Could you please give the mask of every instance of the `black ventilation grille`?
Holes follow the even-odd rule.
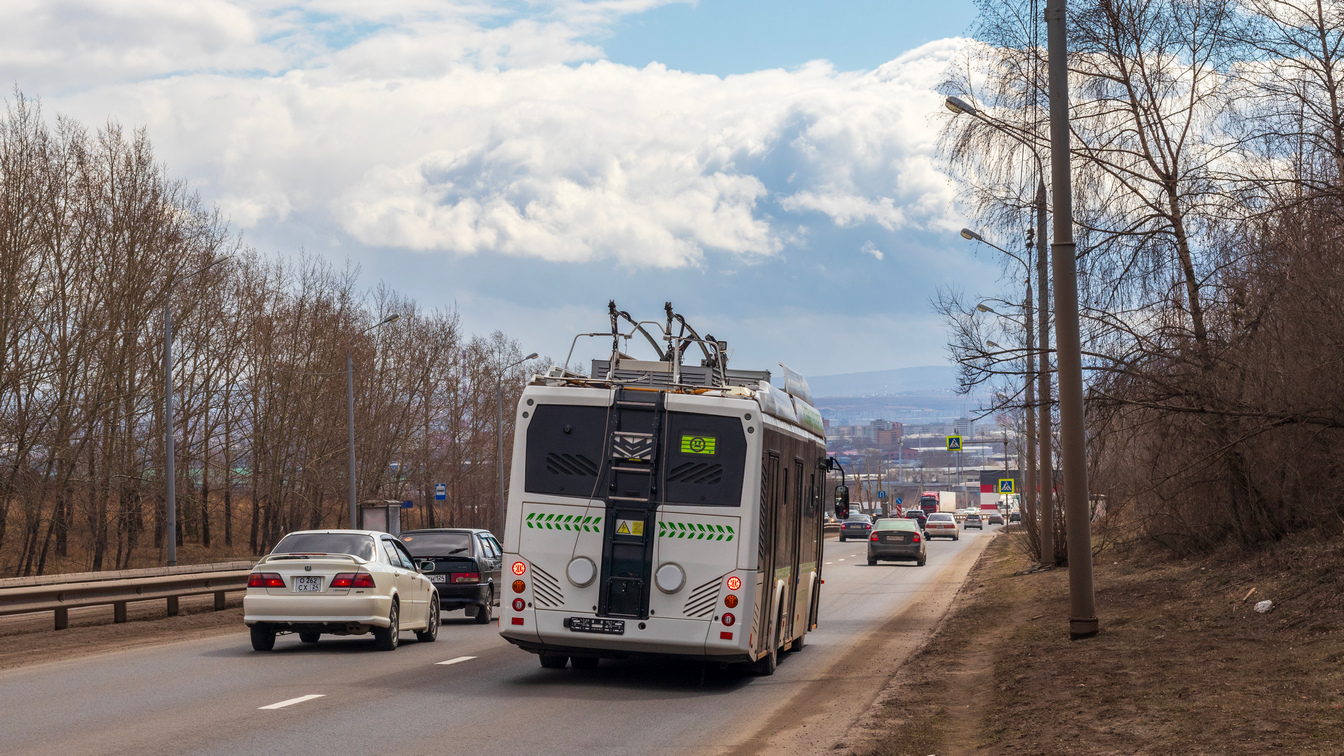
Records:
[[[596,477],[598,473],[598,464],[584,456],[580,454],[564,454],[552,452],[548,454],[545,459],[547,471],[553,474],[560,474],[574,476]]]
[[[533,586],[533,594],[535,602],[539,605],[555,607],[561,606],[564,602],[558,581],[548,573],[533,564],[532,569],[534,573]]]
[[[693,590],[685,605],[683,612],[687,617],[696,618],[707,616],[712,613],[717,604],[719,594],[720,578],[715,578]]]
[[[721,464],[713,463],[683,463],[670,470],[667,475],[667,482],[683,482],[697,484],[718,484],[723,478],[723,468]]]

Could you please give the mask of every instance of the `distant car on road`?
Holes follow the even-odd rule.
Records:
[[[879,560],[892,560],[915,561],[918,566],[925,566],[927,558],[926,546],[927,538],[923,537],[918,523],[910,518],[883,518],[876,522],[869,538],[867,560],[870,566],[876,565]]]
[[[839,535],[839,539],[841,542],[845,541],[849,538],[857,538],[866,539],[872,528],[872,520],[868,515],[860,514],[854,514],[841,524]]]
[[[1008,520],[1010,523],[1015,522],[1021,522],[1021,515],[1019,511],[1015,511],[1010,514]]]
[[[1003,515],[999,513],[995,513],[990,515],[988,520],[989,524],[994,525],[1004,525],[1004,520]]]
[[[463,609],[481,625],[492,622],[492,609],[501,598],[502,549],[492,534],[487,530],[458,528],[437,528],[402,532],[402,540],[416,561],[433,563],[433,568],[424,573],[435,586],[442,612]]]
[[[948,537],[954,540],[959,540],[960,528],[951,513],[932,513],[928,518],[925,527],[928,538],[939,537]]]
[[[905,517],[909,519],[917,521],[921,530],[925,530],[928,515],[920,509],[912,509],[907,511]]]
[[[396,650],[402,628],[415,630],[418,641],[436,641],[440,620],[439,599],[430,580],[422,574],[405,546],[391,535],[375,531],[351,530],[299,531],[287,535],[252,569],[244,598],[244,622],[249,628],[254,651],[271,651],[280,632],[296,632],[304,643],[317,643],[321,634],[348,635],[372,633],[379,650]]]
[[[984,528],[984,524],[979,513],[973,513],[966,515],[963,525],[966,529],[975,528],[981,530]]]

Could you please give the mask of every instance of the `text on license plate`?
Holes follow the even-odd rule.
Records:
[[[322,588],[322,578],[317,576],[296,576],[293,580],[293,590],[296,592],[320,592]]]
[[[624,621],[596,618],[572,617],[564,621],[571,631],[608,634],[623,634],[625,625]]]
[[[446,575],[437,574],[432,574],[427,576],[432,583],[446,583]]]

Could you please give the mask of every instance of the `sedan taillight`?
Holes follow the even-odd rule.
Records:
[[[916,534],[912,534],[912,543],[919,543],[921,539],[919,533],[914,533]]]
[[[286,585],[280,575],[276,573],[253,573],[249,575],[247,587],[252,588],[270,587],[282,588]]]
[[[879,538],[878,534],[874,533],[869,540],[873,541],[877,541],[880,539]]]
[[[333,577],[330,588],[351,588],[356,577],[356,573],[338,573]]]
[[[375,588],[375,585],[373,577],[370,573],[359,573],[355,575],[354,581],[351,587],[356,588]]]
[[[469,573],[450,573],[450,582],[455,583],[480,583],[480,573],[476,572],[471,572]]]

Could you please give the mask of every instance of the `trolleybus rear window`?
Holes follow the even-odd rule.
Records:
[[[746,460],[746,441],[739,418],[668,411],[662,418],[665,425],[660,434],[660,501],[702,506],[739,506]],[[527,430],[525,490],[532,493],[605,499],[607,495],[606,451],[608,411],[606,407],[538,404]]]
[[[663,461],[663,500],[670,503],[710,506],[740,506],[746,455],[746,443],[740,419],[734,417],[668,412]]]
[[[530,493],[603,498],[606,492],[599,489],[598,476],[602,466],[608,411],[606,407],[541,404],[537,406],[527,431],[527,449],[525,477],[525,490]]]

